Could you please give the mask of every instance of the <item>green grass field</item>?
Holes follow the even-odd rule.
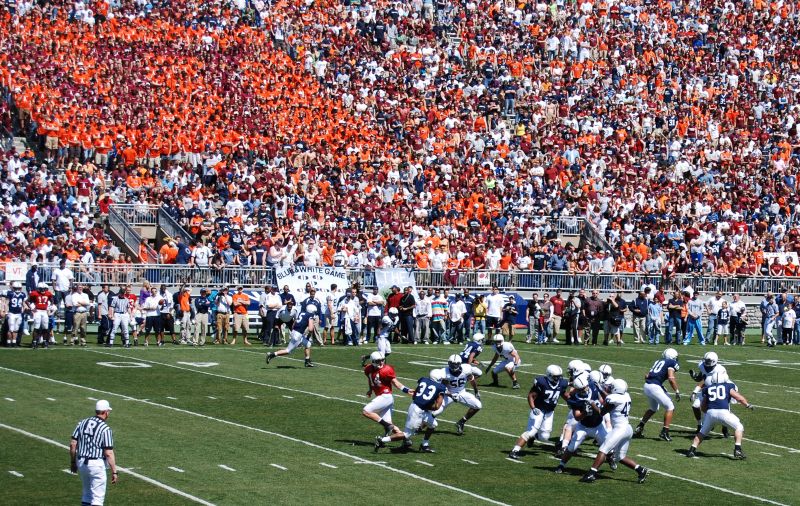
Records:
[[[536,346],[516,343],[525,364],[520,369],[521,390],[511,390],[508,376],[501,376],[501,388],[482,387],[483,410],[470,421],[463,436],[456,435],[454,424],[466,409],[456,403],[440,416],[440,427],[430,442],[437,454],[418,454],[419,435],[413,452],[373,451],[372,440],[383,429],[360,415],[367,387],[357,357],[372,348],[314,348],[315,369],[304,369],[300,353],[264,365],[264,347],[148,348],[73,348],[0,350],[0,484],[5,504],[75,504],[80,498],[80,479],[67,473],[69,436],[78,420],[92,413],[93,399],[108,398],[113,408],[109,422],[114,430],[118,464],[126,469],[119,484],[108,487],[107,504],[265,504],[290,504],[461,503],[525,504],[542,497],[554,502],[605,504],[621,500],[638,504],[671,502],[675,504],[800,504],[795,476],[800,460],[800,447],[794,422],[800,393],[800,353],[794,348],[768,350],[759,346],[716,348],[741,392],[758,408],[753,412],[734,406],[745,427],[745,461],[732,461],[733,441],[716,436],[700,446],[700,460],[683,457],[695,425],[688,398],[693,386],[687,372],[709,348],[681,347],[679,382],[686,398],[677,405],[672,444],[657,440],[661,417],[658,413],[646,428],[646,439],[633,441],[628,455],[654,470],[645,484],[637,485],[635,473],[622,466],[614,473],[604,466],[600,480],[591,485],[577,482],[591,464],[587,456],[571,460],[567,474],[557,475],[550,447],[539,445],[524,452],[520,463],[505,457],[528,420],[526,394],[532,379],[553,362],[566,369],[568,360],[579,357],[596,367],[605,361],[631,386],[634,416],[641,416],[647,406],[641,392],[643,376],[664,348],[647,346],[601,347]],[[390,360],[402,382],[413,384],[460,346],[396,346]],[[396,400],[395,422],[402,426],[409,400],[401,394]],[[553,437],[557,436],[567,411],[563,404],[557,409]],[[583,451],[594,453],[594,444],[584,443]]]

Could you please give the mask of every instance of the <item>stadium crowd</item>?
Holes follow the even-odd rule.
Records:
[[[42,157],[6,151],[2,189],[5,212],[0,253],[6,261],[15,258],[103,261],[123,256],[106,244],[91,214],[115,202],[165,205],[194,237],[194,244],[167,243],[160,253],[162,261],[222,266],[287,263],[375,268],[409,264],[421,269],[541,270],[587,272],[703,273],[724,276],[797,276],[797,125],[798,65],[791,36],[799,15],[789,2],[699,0],[538,2],[422,0],[402,1],[180,1],[7,1],[0,36],[0,83],[15,126],[40,143]],[[579,250],[559,243],[552,219],[567,216],[583,217],[605,238],[607,247]]]

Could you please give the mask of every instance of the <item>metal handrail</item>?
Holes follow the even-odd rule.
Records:
[[[420,288],[439,287],[468,288],[478,291],[487,291],[493,284],[508,290],[550,292],[559,289],[564,291],[597,289],[604,293],[619,291],[628,293],[637,291],[646,284],[653,284],[662,288],[665,292],[678,288],[692,287],[696,291],[707,293],[719,290],[727,294],[739,294],[747,296],[758,296],[769,292],[778,293],[785,288],[793,292],[800,291],[800,277],[734,277],[677,275],[665,281],[659,276],[624,273],[572,273],[561,271],[439,271],[414,269],[416,284]],[[178,284],[183,283],[195,286],[241,285],[249,287],[262,287],[275,281],[275,269],[271,267],[237,266],[232,265],[217,269],[212,267],[200,268],[186,265],[162,264],[96,264],[84,265],[76,262],[73,268],[78,281],[89,284],[136,284],[146,280],[152,283]],[[366,289],[376,285],[374,271],[362,269],[348,269],[348,278],[351,283],[358,282]],[[45,277],[55,265],[43,264],[40,268]]]
[[[110,206],[123,220],[132,225],[156,225],[158,220],[158,214],[159,206],[148,204],[135,204],[114,204]]]
[[[163,207],[159,207],[157,214],[157,222],[159,226],[167,236],[174,238],[179,238],[183,239],[184,243],[189,244],[193,239],[192,235],[181,226]]]
[[[111,229],[124,243],[134,254],[138,260],[139,249],[142,241],[142,238],[132,227],[119,213],[115,208],[111,207],[108,214],[108,222]],[[151,264],[158,262],[158,256],[154,250],[148,245],[147,247],[148,263]]]

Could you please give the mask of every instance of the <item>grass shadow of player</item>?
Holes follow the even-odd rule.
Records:
[[[701,451],[696,451],[696,458],[704,458],[702,459],[710,458],[714,458],[728,460],[739,460],[728,454],[712,453],[705,453]],[[674,452],[686,457],[688,453],[688,449],[673,449]]]
[[[574,476],[581,477],[586,473],[587,469],[583,469],[567,467],[563,471],[562,475]],[[545,472],[555,475],[556,466],[533,466],[534,469],[539,469]]]

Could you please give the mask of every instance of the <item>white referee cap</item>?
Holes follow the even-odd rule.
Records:
[[[112,409],[110,406],[109,402],[106,400],[98,400],[96,403],[95,410],[96,412],[100,412],[111,411]]]

